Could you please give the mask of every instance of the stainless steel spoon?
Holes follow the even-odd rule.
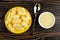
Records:
[[[34,12],[35,16],[33,24],[32,33],[33,35],[34,33],[35,23],[37,15],[37,12],[40,11],[40,3],[36,3],[34,6]]]

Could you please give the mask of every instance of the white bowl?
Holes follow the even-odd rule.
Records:
[[[44,12],[40,14],[38,20],[39,25],[44,28],[47,29],[48,29],[54,26],[55,22],[55,16],[50,12]],[[46,13],[50,14],[53,18],[54,21],[53,22],[50,26],[46,27],[47,26],[42,25],[40,19],[43,14],[45,14]]]

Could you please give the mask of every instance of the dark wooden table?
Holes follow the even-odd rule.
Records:
[[[29,0],[25,1],[19,0],[21,1],[17,0],[12,0],[14,1],[11,0],[7,1],[9,0],[4,1],[4,0],[0,2],[0,40],[58,40],[60,39],[59,36],[60,38],[60,1],[58,0]],[[33,21],[34,19],[33,7],[33,5],[34,7],[35,3],[40,3],[41,5],[41,9],[38,13],[37,19],[36,20],[36,24],[34,30],[34,35],[31,35],[31,30],[32,32],[31,28],[32,29],[32,24],[31,27],[28,31],[22,34],[18,35],[12,33],[7,30],[4,24],[4,17],[7,11],[11,8],[17,6],[22,6],[29,10],[30,14],[31,13]],[[55,24],[52,28],[48,29],[43,29],[43,28],[39,26],[38,22],[38,18],[39,14],[40,14],[45,11],[48,11],[53,13],[55,16],[56,20]],[[33,25],[33,22],[32,23]],[[57,38],[58,39],[56,39],[56,38]]]

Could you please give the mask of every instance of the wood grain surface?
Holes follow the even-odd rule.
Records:
[[[12,0],[14,1],[10,0],[9,1],[7,0],[6,1],[4,0],[0,2],[0,40],[41,40],[39,39],[44,40],[46,40],[44,39],[49,40],[45,38],[50,38],[48,37],[52,38],[51,37],[53,38],[60,37],[60,1],[58,0],[28,0],[24,1],[20,0],[21,1],[17,0]],[[12,33],[7,30],[4,24],[4,17],[7,11],[11,8],[17,6],[21,6],[26,8],[27,9],[28,9],[32,16],[33,21],[34,19],[33,7],[35,4],[36,3],[40,3],[41,5],[41,10],[37,13],[38,15],[36,20],[36,24],[34,30],[34,35],[31,35],[32,24],[31,27],[27,32],[26,32],[22,34],[18,35]],[[52,28],[48,29],[44,29],[41,27],[40,26],[38,23],[38,16],[43,12],[45,11],[48,11],[53,13],[55,16],[56,20],[55,24]],[[54,40],[56,39],[51,39]],[[33,22],[32,23],[33,25]],[[59,39],[58,38],[58,40],[59,40]]]

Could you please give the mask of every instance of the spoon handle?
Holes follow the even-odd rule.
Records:
[[[35,25],[37,14],[36,12],[33,24],[32,28],[33,27],[32,29],[32,33],[30,34],[34,34]]]

